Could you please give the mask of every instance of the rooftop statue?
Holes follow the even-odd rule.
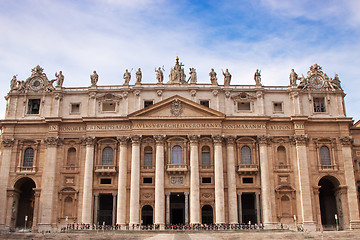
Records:
[[[196,84],[197,82],[197,74],[195,69],[194,68],[190,68],[190,73],[189,71],[190,77],[190,84]]]
[[[124,85],[127,85],[125,86],[129,85],[129,84],[131,77],[131,73],[127,71],[129,70],[127,68],[123,76],[124,80]]]
[[[10,89],[13,90],[17,89],[17,84],[18,80],[17,82],[17,77],[15,74],[11,80],[10,85]]]
[[[55,73],[55,77],[58,79],[56,79],[57,83],[57,87],[62,87],[64,81],[64,77],[61,70],[60,72],[59,70],[59,74]]]
[[[290,81],[290,85],[292,86],[296,86],[297,83],[296,82],[298,78],[298,76],[294,70],[295,69],[291,69],[291,72],[289,77]]]
[[[141,68],[138,68],[138,71],[136,73],[136,84],[140,84],[142,79],[142,75]]]
[[[183,66],[185,66],[181,63],[179,63],[179,59],[177,56],[175,66],[172,68],[171,69],[169,76],[169,82],[167,83],[174,84],[186,84],[186,76],[184,72]]]
[[[163,76],[164,78],[163,73],[163,71],[162,71],[160,66],[157,70],[155,67],[156,76],[156,80],[157,78],[158,83],[163,83]]]
[[[217,79],[217,75],[213,68],[212,68],[210,73],[209,73],[211,84],[216,85],[218,85]]]
[[[93,70],[93,74],[91,75],[90,76],[91,82],[91,86],[94,87],[97,85],[98,79],[98,75],[95,70],[94,72]]]
[[[232,76],[229,72],[227,68],[225,72],[223,72],[224,78],[224,86],[230,86],[231,78]]]
[[[261,86],[261,71],[258,70],[260,69],[257,69],[254,75],[254,79],[256,84],[256,86]]]

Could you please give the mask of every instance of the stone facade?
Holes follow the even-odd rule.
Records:
[[[345,115],[344,94],[337,74],[333,79],[328,77],[317,64],[312,65],[306,77],[299,77],[292,69],[288,86],[270,87],[261,85],[261,71],[255,70],[254,85],[230,85],[231,75],[227,69],[224,74],[225,85],[220,84],[213,69],[209,75],[209,84],[197,84],[196,69],[192,68],[187,82],[183,66],[177,59],[167,82],[161,68],[156,69],[157,84],[141,84],[141,68],[137,72],[135,85],[130,85],[130,72],[124,74],[124,84],[110,87],[98,86],[101,79],[95,70],[90,77],[89,88],[66,88],[62,86],[65,78],[62,72],[56,75],[57,79],[49,80],[41,67],[37,66],[26,81],[18,81],[13,78],[7,100],[6,118],[0,122],[2,132],[0,178],[0,229],[31,227],[37,231],[58,229],[68,223],[101,224],[118,224],[122,229],[143,224],[157,224],[162,228],[167,224],[225,224],[252,223],[262,224],[267,228],[279,228],[283,223],[291,227],[300,225],[310,231],[336,228],[337,222],[340,229],[354,229],[359,227],[359,207],[355,179],[359,180],[358,172],[354,175],[353,157],[359,152],[353,144],[350,131],[352,119]]]

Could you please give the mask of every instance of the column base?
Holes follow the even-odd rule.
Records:
[[[350,230],[359,230],[360,228],[360,220],[354,220],[350,221]]]
[[[263,225],[264,229],[269,230],[274,230],[282,228],[280,227],[280,223],[269,222],[267,223],[263,223]]]
[[[317,228],[316,229],[316,225],[315,222],[303,222],[302,226],[304,230],[304,231],[309,232],[315,232]]]
[[[52,232],[53,229],[51,224],[38,224],[38,232],[50,232],[48,233]]]

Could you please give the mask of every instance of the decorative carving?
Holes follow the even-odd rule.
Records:
[[[217,96],[219,92],[219,91],[215,89],[215,90],[212,91],[212,94],[215,96]]]
[[[226,136],[225,139],[227,143],[227,144],[231,145],[229,144],[234,144],[235,142],[236,137],[234,136]]]
[[[55,95],[55,99],[58,100],[62,100],[63,96],[64,95],[60,93],[56,93]]]
[[[270,139],[269,136],[263,135],[259,136],[257,138],[259,144],[269,144]]]
[[[157,94],[160,98],[162,96],[163,92],[163,90],[157,90]]]
[[[176,99],[172,101],[171,107],[170,111],[172,115],[176,116],[180,116],[182,114],[183,110],[182,102],[180,100]]]
[[[223,137],[220,135],[213,135],[212,138],[214,143],[222,143]]]
[[[149,199],[152,198],[153,194],[152,196],[152,193],[144,193],[143,196],[145,199]]]
[[[60,144],[61,143],[61,139],[58,137],[46,137],[44,140],[47,145],[50,146],[56,146]]]
[[[136,97],[140,96],[141,91],[139,90],[135,90],[134,92],[135,96],[138,96]]]
[[[128,96],[128,91],[123,91],[122,94],[123,98],[127,98]]]
[[[89,95],[91,99],[95,99],[96,97],[96,93],[95,92],[91,92],[90,94],[89,92]]]
[[[118,136],[117,139],[120,143],[120,145],[126,145],[129,138],[128,136]]]
[[[295,141],[296,145],[306,145],[308,143],[309,139],[307,136],[308,135],[297,135],[293,136],[293,141]]]
[[[197,144],[199,141],[200,136],[198,135],[188,135],[188,137],[190,141],[191,144]]]
[[[170,180],[172,181],[170,181],[172,185],[183,185],[184,183],[184,177],[180,176],[182,177],[171,177]]]
[[[141,136],[137,135],[133,135],[129,138],[131,138],[132,144],[140,144]]]
[[[228,98],[230,97],[231,93],[230,91],[225,91],[225,97]]]
[[[193,90],[190,91],[191,96],[194,97],[196,96],[197,91],[193,89]]]
[[[345,136],[343,137],[339,137],[341,144],[347,146],[351,145],[353,141],[351,137],[349,136]]]
[[[82,142],[83,146],[84,145],[90,146],[93,145],[95,141],[95,137],[89,136],[87,137],[83,137]]]
[[[12,147],[14,145],[15,139],[6,138],[2,138],[2,143],[3,147]]]
[[[156,144],[160,144],[158,145],[163,144],[164,144],[164,142],[166,138],[166,136],[164,135],[154,135],[154,138],[156,142]]]
[[[212,194],[210,193],[203,193],[202,196],[204,198],[209,198],[207,199],[212,198]]]

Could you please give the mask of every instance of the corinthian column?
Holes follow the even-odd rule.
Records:
[[[198,155],[199,157],[198,148],[198,143],[199,137],[196,135],[191,135],[190,137],[189,135],[190,143],[190,224],[199,224],[200,222],[200,199],[199,178],[199,166]]]
[[[3,138],[2,141],[3,150],[2,151],[2,157],[0,163],[0,204],[0,229],[4,229],[5,227],[6,204],[7,193],[7,189],[9,177],[9,172],[10,168],[12,147],[13,147],[15,141],[16,140],[7,138]]]
[[[124,136],[121,136],[117,138],[120,143],[119,158],[119,165],[118,184],[117,205],[117,216],[116,223],[120,225],[121,228],[125,228],[126,222],[126,202],[127,196],[126,198],[127,193],[126,189],[127,185],[127,145],[128,137]]]
[[[261,184],[262,207],[263,215],[262,213],[263,219],[263,223],[265,227],[273,225],[272,224],[272,208],[271,201],[272,203],[271,195],[272,187],[271,189],[270,178],[269,172],[270,174],[268,159],[267,155],[267,151],[268,137],[264,136],[259,136],[258,139],[259,143],[260,159]]]
[[[57,152],[57,146],[61,140],[57,137],[48,137],[44,140],[47,145],[46,157],[43,168],[43,173],[42,177],[40,201],[40,216],[39,231],[48,231],[52,230],[51,227],[52,221],[53,205],[55,189],[56,164]]]
[[[227,177],[228,195],[228,199],[229,219],[229,223],[232,224],[237,224],[238,222],[238,218],[237,211],[238,213],[237,204],[236,181],[235,171],[235,167],[234,146],[234,142],[235,138],[233,136],[229,136],[226,138],[227,148]]]
[[[215,172],[215,222],[216,224],[220,224],[225,223],[224,199],[224,185],[223,166],[222,145],[222,137],[219,135],[215,135],[217,136],[213,136],[214,146],[215,160],[214,158]]]
[[[83,144],[86,144],[86,158],[85,160],[84,179],[83,195],[82,200],[82,223],[89,224],[91,224],[92,220],[92,211],[93,195],[92,191],[93,177],[94,153],[94,142],[95,138],[93,137],[88,137],[83,140]]]
[[[160,229],[163,229],[165,224],[165,202],[164,181],[164,143],[165,137],[161,135],[155,135],[154,137],[156,141],[156,160],[155,181],[155,219],[154,223],[160,225]]]
[[[301,207],[301,215],[303,223],[303,227],[307,230],[314,231],[315,229],[315,224],[313,220],[312,207],[312,190],[310,187],[310,181],[308,161],[307,152],[307,147],[306,147],[308,140],[307,136],[303,135],[295,135],[294,138],[296,144],[297,162],[298,178],[300,191],[299,192]]]
[[[130,225],[135,224],[140,224],[140,214],[139,210],[140,198],[140,141],[141,137],[136,135],[131,137],[132,143],[132,150],[131,171],[131,177],[130,198]]]
[[[360,229],[359,210],[358,203],[356,186],[355,183],[354,168],[353,163],[352,152],[351,148],[352,140],[350,137],[346,136],[344,137],[340,137],[340,141],[342,145],[342,150],[344,166],[344,172],[345,180],[347,188],[347,198],[349,209],[350,225],[350,229]]]

